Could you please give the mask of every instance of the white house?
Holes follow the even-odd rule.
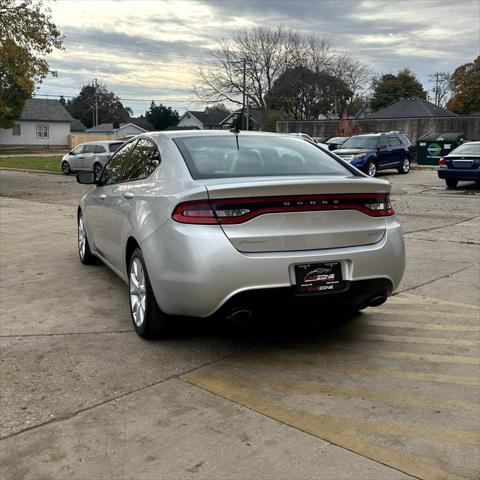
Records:
[[[183,128],[202,129],[222,129],[221,122],[230,114],[223,112],[212,112],[208,113],[199,111],[187,111],[179,120],[177,127]]]
[[[86,128],[85,133],[108,134],[114,134],[118,137],[134,136],[143,133],[147,131],[147,130],[133,123],[120,123],[118,128],[114,128],[113,123],[103,123],[87,129]]]
[[[33,98],[27,101],[21,116],[13,128],[7,129],[0,129],[0,146],[67,146],[70,132],[70,123],[73,119],[59,100]]]

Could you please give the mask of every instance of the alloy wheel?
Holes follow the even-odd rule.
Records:
[[[410,169],[410,160],[407,158],[406,157],[403,161],[402,166],[402,170],[403,168],[404,173],[408,173]]]
[[[144,270],[141,262],[138,258],[134,258],[132,262],[129,277],[130,299],[130,303],[132,314],[135,324],[139,327],[143,324],[145,317],[147,298],[145,278]]]
[[[368,168],[368,175],[372,177],[375,177],[377,170],[377,168],[375,162],[374,163],[373,161],[369,163]]]
[[[86,246],[86,237],[83,220],[82,216],[80,216],[78,220],[78,246],[79,254],[82,260],[85,256]]]
[[[96,163],[94,167],[94,175],[97,180],[100,176],[102,170],[102,166],[98,163]]]
[[[63,161],[61,166],[62,172],[66,175],[68,175],[69,174],[71,170],[68,162],[67,161]]]

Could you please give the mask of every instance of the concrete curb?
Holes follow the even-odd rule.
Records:
[[[439,168],[437,166],[431,165],[425,165],[411,164],[411,169],[414,170],[430,170],[435,171]]]
[[[37,173],[48,174],[65,175],[61,172],[55,172],[43,170],[24,169],[7,167],[0,167],[0,171],[3,170],[20,172]]]

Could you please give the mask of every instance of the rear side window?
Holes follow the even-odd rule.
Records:
[[[96,153],[106,153],[106,152],[105,148],[101,145],[96,145],[95,152]]]
[[[313,144],[304,141],[298,138],[289,138],[285,136],[263,135],[251,135],[239,133],[237,142],[236,135],[179,137],[174,140],[181,152],[194,179],[223,178],[248,176],[335,175],[349,175],[356,174],[340,162]]]
[[[121,180],[124,181],[128,181],[146,178],[157,168],[160,163],[160,154],[158,149],[153,141],[143,138],[139,139],[125,165]]]
[[[396,137],[389,137],[389,143],[391,147],[397,147],[402,145],[401,141]]]
[[[109,148],[110,152],[114,153],[115,152],[122,146],[124,142],[119,142],[117,143],[113,143],[109,144]]]
[[[97,145],[88,144],[84,146],[84,152],[82,152],[86,154],[89,153],[95,153]]]
[[[102,172],[102,175],[100,181],[100,185],[110,185],[116,183],[121,180],[122,167],[125,161],[128,157],[135,143],[136,142],[131,142],[126,144],[115,153],[115,154],[105,166]]]

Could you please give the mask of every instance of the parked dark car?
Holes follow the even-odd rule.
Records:
[[[349,139],[351,137],[333,137],[328,139],[323,142],[324,143],[328,145],[329,150],[333,151],[339,148],[343,145],[345,141]]]
[[[335,150],[335,154],[348,161],[354,166],[373,178],[379,170],[396,168],[400,174],[407,174],[410,170],[410,165],[412,157],[413,147],[407,135],[399,132],[386,132],[384,133],[377,133],[357,135],[347,139],[340,149]]]
[[[446,156],[440,158],[439,163],[438,177],[445,180],[447,187],[454,188],[457,186],[459,181],[475,181],[480,187],[480,141],[468,142],[461,145],[456,148]]]

